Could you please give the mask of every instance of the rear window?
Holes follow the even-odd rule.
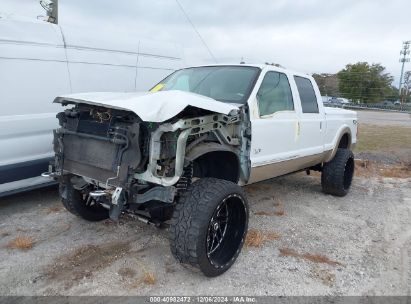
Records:
[[[302,110],[303,113],[319,113],[318,105],[317,100],[313,86],[310,80],[306,78],[297,76],[294,76],[295,81],[297,86],[301,102]]]

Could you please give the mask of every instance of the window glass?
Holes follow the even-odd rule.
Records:
[[[317,100],[313,86],[310,80],[306,78],[297,76],[294,76],[295,81],[297,86],[301,102],[302,110],[303,113],[319,113],[318,105]]]
[[[191,92],[210,97],[219,101],[231,103],[245,103],[249,95],[255,81],[258,76],[260,69],[256,67],[242,66],[209,66],[205,67],[200,67],[183,69],[175,72],[163,80],[152,89],[153,92],[159,91],[176,90]]]
[[[260,116],[269,115],[279,111],[294,111],[294,106],[291,89],[289,83],[287,76],[284,73],[274,72],[268,72],[265,76],[259,90],[257,94],[258,104]]]

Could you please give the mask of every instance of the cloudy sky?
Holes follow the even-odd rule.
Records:
[[[293,69],[309,73],[318,72],[335,73],[349,63],[367,61],[371,63],[382,63],[398,82],[400,70],[399,53],[403,40],[411,40],[411,2],[407,0],[236,0],[215,0],[201,1],[179,0],[187,13],[219,62],[239,62],[242,57],[248,62],[274,62]],[[131,32],[134,36],[178,43],[183,46],[187,65],[213,62],[206,49],[183,14],[175,0],[101,0],[95,1],[73,0],[59,0],[59,21],[61,25],[84,27],[93,30],[126,35]],[[37,0],[0,0],[0,13],[34,18],[44,13]],[[410,62],[405,70],[411,70]]]

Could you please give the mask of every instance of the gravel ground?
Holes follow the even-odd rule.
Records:
[[[55,189],[40,190],[0,199],[0,295],[238,295],[410,295],[411,285],[411,179],[369,178],[356,177],[351,192],[344,199],[322,194],[318,176],[307,176],[300,173],[246,187],[251,209],[250,228],[261,232],[268,239],[259,247],[245,247],[233,267],[222,276],[210,279],[181,266],[172,258],[167,241],[167,230],[157,229],[124,216],[118,223],[107,222],[89,223],[73,216],[62,208]],[[11,241],[19,236],[32,238],[34,246],[25,250],[13,249]]]

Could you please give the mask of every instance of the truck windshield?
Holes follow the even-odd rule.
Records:
[[[233,103],[245,103],[250,93],[254,83],[260,71],[258,67],[242,66],[209,66],[205,67],[198,67],[179,70],[173,73],[150,90],[153,92],[171,90],[178,90],[200,94],[217,100],[222,102]]]

